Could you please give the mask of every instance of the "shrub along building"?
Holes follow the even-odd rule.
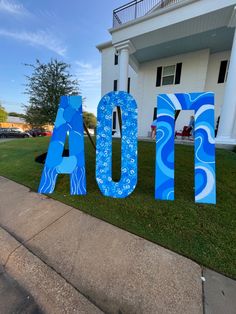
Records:
[[[109,31],[112,37],[110,41],[97,46],[102,55],[102,95],[112,90],[127,90],[134,96],[138,104],[139,116],[139,136],[147,137],[151,123],[156,116],[156,99],[158,94],[163,93],[194,92],[211,91],[215,93],[215,124],[220,115],[220,120],[217,138],[217,143],[230,144],[236,144],[236,37],[235,33],[236,19],[236,0],[161,0],[135,0],[113,11],[113,26]],[[176,129],[180,129],[187,124],[192,112],[181,112],[176,122]],[[113,130],[119,130],[116,111],[113,115]]]

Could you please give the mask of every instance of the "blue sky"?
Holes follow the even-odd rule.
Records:
[[[95,46],[100,43],[111,39],[107,29],[112,26],[112,10],[129,1],[122,0],[17,0],[0,0],[0,100],[9,113],[10,111],[23,112],[22,104],[27,104],[27,95],[24,94],[25,75],[30,73],[28,68],[24,66],[24,63],[34,63],[37,58],[42,62],[47,62],[52,58],[56,58],[65,62],[71,64],[71,73],[75,75],[80,81],[80,85],[82,96],[86,97],[86,110],[96,113],[97,104],[100,99],[100,94],[101,56]]]

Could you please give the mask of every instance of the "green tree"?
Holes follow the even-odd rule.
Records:
[[[90,113],[85,111],[84,110],[83,115],[84,122],[87,127],[87,128],[92,129],[94,129],[96,126],[96,118],[94,114],[92,113]]]
[[[9,112],[8,115],[9,116],[23,118],[24,119],[25,118],[25,114],[23,114],[15,112]]]
[[[8,115],[5,109],[1,104],[0,102],[0,122],[6,122],[7,120]]]
[[[26,76],[27,80],[26,89],[25,93],[29,95],[29,105],[25,106],[26,121],[32,125],[38,125],[53,124],[55,120],[61,95],[79,95],[79,87],[78,82],[69,72],[70,65],[63,62],[53,59],[48,63],[44,64],[37,60],[35,65],[29,64],[25,65],[32,68],[32,73],[30,76]]]

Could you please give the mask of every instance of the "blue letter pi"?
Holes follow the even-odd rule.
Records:
[[[58,110],[53,133],[50,143],[44,168],[38,192],[41,193],[52,193],[54,190],[56,181],[58,174],[70,174],[70,191],[71,195],[82,195],[86,194],[86,181],[85,168],[84,147],[83,128],[82,105],[82,96],[63,96],[61,98],[60,105]],[[67,134],[69,135],[69,157],[63,157],[63,152]]]
[[[216,190],[215,167],[215,146],[214,123],[214,95],[210,92],[204,92],[202,93],[188,93],[166,94],[161,94],[158,96],[157,117],[156,148],[156,169],[155,192],[155,198],[163,200],[174,200],[174,142],[175,110],[194,110],[195,114],[194,137],[195,153],[195,203],[216,203]]]

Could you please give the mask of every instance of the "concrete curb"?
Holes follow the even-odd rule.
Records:
[[[1,245],[0,256],[0,262],[4,267],[5,271],[13,278],[22,285],[23,288],[29,291],[44,313],[56,314],[61,313],[68,313],[95,314],[104,313],[100,310],[88,300],[58,274],[28,250],[8,233],[0,227],[0,241]]]

